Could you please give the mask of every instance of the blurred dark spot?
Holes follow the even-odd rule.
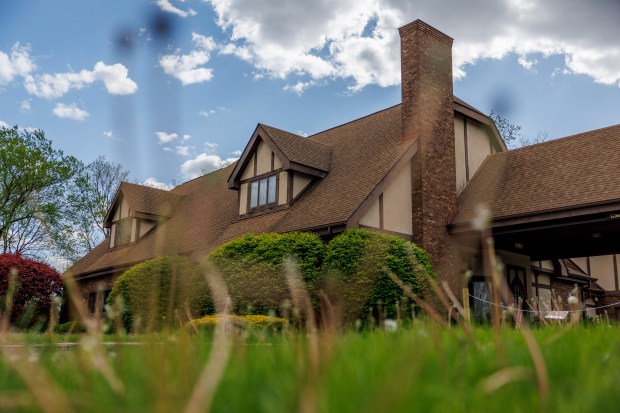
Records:
[[[494,111],[502,116],[509,116],[515,109],[516,95],[509,86],[498,86],[493,93],[491,97],[492,107]]]
[[[119,50],[124,51],[129,51],[133,48],[134,40],[129,30],[121,30],[118,34],[116,40],[116,45]]]
[[[157,40],[165,40],[172,34],[174,30],[172,21],[169,14],[158,12],[152,17],[150,23],[150,27],[151,31],[154,35]]]

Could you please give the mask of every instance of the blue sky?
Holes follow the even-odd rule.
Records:
[[[277,0],[160,0],[138,1],[29,0],[0,2],[0,124],[42,129],[58,148],[88,163],[101,154],[131,170],[130,180],[155,184],[180,183],[221,162],[235,158],[244,147],[259,121],[299,134],[312,134],[400,102],[398,27],[419,17],[454,38],[454,94],[488,114],[493,108],[520,126],[527,137],[545,131],[553,138],[620,123],[620,1],[541,0],[469,1],[391,0],[319,0],[308,2]]]

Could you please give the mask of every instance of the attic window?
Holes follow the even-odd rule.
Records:
[[[273,174],[250,182],[249,201],[249,207],[252,208],[264,207],[276,203],[277,185],[277,174]]]
[[[131,241],[132,219],[130,218],[124,218],[116,224],[114,245],[116,246],[125,244]]]

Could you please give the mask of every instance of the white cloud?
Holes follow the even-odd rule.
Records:
[[[518,59],[518,63],[526,70],[534,73],[538,73],[535,67],[535,65],[539,63],[539,61],[535,59],[533,60],[529,60],[524,56],[520,56]]]
[[[219,156],[215,154],[205,152],[198,155],[198,156],[183,163],[180,168],[181,174],[187,178],[192,179],[204,174],[224,167],[236,161],[239,158],[229,158],[223,159]]]
[[[194,16],[198,13],[191,8],[187,11],[180,9],[172,4],[171,0],[157,0],[156,4],[157,4],[162,11],[175,14],[179,16],[184,18],[188,16]]]
[[[212,109],[208,110],[204,110],[199,112],[199,115],[204,117],[208,117],[216,113],[216,111]]]
[[[16,42],[12,47],[9,53],[7,53],[0,51],[0,85],[5,85],[12,81],[15,77],[24,77],[29,75],[36,67],[29,55],[30,51],[30,46],[21,46],[19,42]]]
[[[169,190],[173,188],[173,185],[167,184],[157,180],[155,177],[149,177],[142,182],[142,185],[164,190]]]
[[[302,95],[305,90],[310,87],[315,85],[316,83],[315,81],[311,81],[307,82],[300,81],[293,85],[285,85],[284,90],[292,91],[298,95]]]
[[[83,121],[87,117],[90,115],[88,112],[82,109],[78,108],[76,104],[74,103],[67,105],[60,103],[58,103],[53,110],[54,115],[60,118],[67,118],[79,121]]]
[[[29,112],[31,109],[31,100],[29,99],[24,99],[20,104],[20,110],[24,112]]]
[[[12,127],[7,123],[1,120],[0,121],[0,129],[2,128],[6,128],[8,129]]]
[[[242,153],[242,151],[240,150],[236,150],[230,153],[230,154],[238,158]]]
[[[190,155],[189,151],[191,147],[189,146],[184,146],[178,145],[180,146],[170,147],[163,147],[164,151],[171,152],[173,152],[179,155],[184,156],[188,156]]]
[[[210,61],[211,53],[216,47],[215,41],[210,37],[204,36],[197,33],[192,33],[192,41],[196,48],[188,54],[180,54],[180,50],[176,50],[175,54],[165,55],[160,58],[159,63],[165,73],[178,79],[185,85],[209,81],[213,77],[212,69],[203,66]]]
[[[71,72],[51,74],[47,73],[33,76],[29,75],[25,77],[24,85],[28,93],[46,99],[52,99],[60,97],[73,89],[81,89],[97,81],[102,81],[107,89],[108,93],[115,95],[123,95],[132,94],[136,92],[138,88],[137,84],[128,76],[128,70],[124,65],[120,64],[106,65],[104,62],[100,61],[95,64],[93,70],[82,70],[79,72]]]
[[[210,0],[217,17],[217,23],[224,32],[230,35],[230,42],[220,47],[219,53],[233,55],[254,65],[258,77],[267,76],[291,80],[288,90],[299,94],[318,80],[342,78],[350,80],[350,89],[354,91],[371,84],[382,86],[398,85],[400,81],[400,42],[397,28],[419,17],[454,38],[453,67],[456,79],[466,76],[466,67],[484,59],[500,59],[509,54],[519,55],[526,71],[535,69],[532,54],[560,54],[565,56],[565,69],[570,73],[587,75],[599,83],[620,86],[620,26],[616,23],[620,12],[620,2],[613,0],[585,4],[580,0],[509,0],[502,2],[489,2],[485,0],[471,0],[464,8],[460,0],[445,0],[439,8],[435,0],[320,0],[309,2],[287,2],[284,8],[281,0]]]
[[[164,143],[168,143],[178,139],[178,135],[175,133],[169,133],[158,131],[159,132],[155,132],[160,144]]]
[[[188,146],[176,146],[175,148],[175,152],[180,155],[183,156],[188,156],[190,155],[189,152],[190,147]]]

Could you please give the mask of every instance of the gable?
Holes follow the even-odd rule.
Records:
[[[259,124],[243,152],[228,180],[228,188],[239,190],[241,181],[251,175],[256,176],[281,167],[283,171],[297,171],[312,176],[322,178],[330,171],[331,155],[331,147],[300,136],[265,125]]]

